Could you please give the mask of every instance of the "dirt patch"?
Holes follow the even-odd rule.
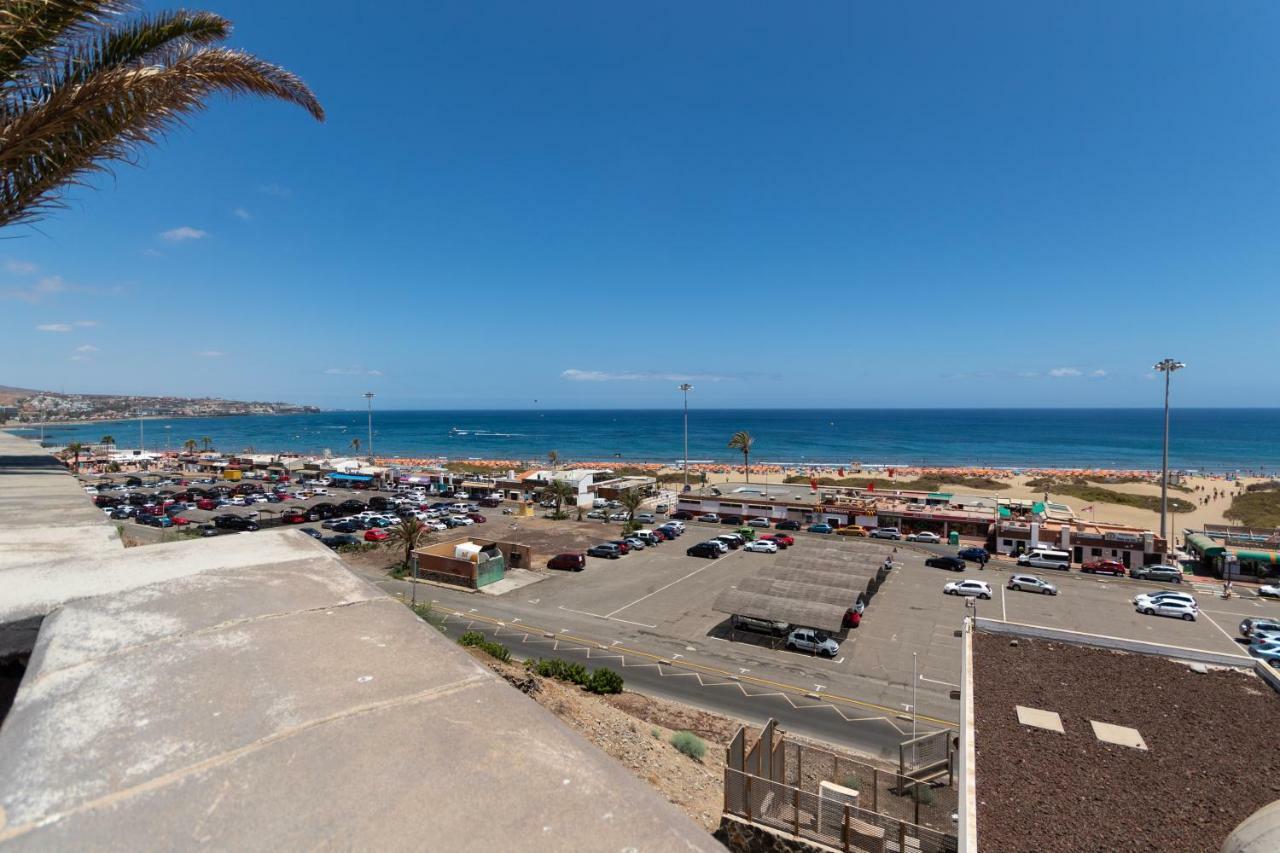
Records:
[[[1274,734],[1280,726],[1280,697],[1262,681],[1248,673],[1231,670],[1192,671],[1188,666],[1167,659],[1019,638],[1015,647],[1008,636],[976,634],[974,658],[977,761],[978,831],[983,851],[1217,850],[1233,828],[1256,809],[1280,797],[1280,751],[1275,748]],[[1089,720],[1137,728],[1149,748],[1143,751],[1097,741]],[[1022,726],[1017,722],[1015,704],[1060,713],[1063,734]]]

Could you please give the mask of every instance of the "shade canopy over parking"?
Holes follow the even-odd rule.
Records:
[[[778,580],[762,577],[744,579],[737,584],[738,589],[745,592],[832,605],[848,608],[856,604],[857,594],[842,588],[837,588],[816,584]]]
[[[747,616],[770,621],[783,622],[796,626],[802,626],[833,633],[839,632],[842,628],[847,607],[749,592],[741,589],[730,589],[724,591],[715,599],[712,610],[729,615]]]
[[[828,572],[805,569],[795,569],[776,566],[770,566],[758,573],[757,577],[761,579],[783,581],[818,585],[829,588],[842,590],[850,594],[856,600],[857,594],[865,594],[873,580],[872,576],[841,572]]]

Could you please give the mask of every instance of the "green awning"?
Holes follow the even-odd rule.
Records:
[[[1012,517],[1012,514],[1009,508],[1001,506],[998,510],[1000,519],[1007,519]]]
[[[1224,555],[1226,552],[1226,548],[1205,535],[1196,533],[1187,534],[1186,541],[1187,545],[1205,557],[1215,557]]]
[[[1280,555],[1275,552],[1265,551],[1257,551],[1237,550],[1235,553],[1238,560],[1241,561],[1262,562],[1272,564],[1280,563]]]
[[[939,500],[949,500],[953,497],[953,493],[928,493],[928,499]]]
[[[1032,509],[1035,514],[1044,514],[1046,507],[1044,502],[1040,501],[1035,501],[1033,505]]]

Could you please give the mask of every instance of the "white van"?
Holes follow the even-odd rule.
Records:
[[[1023,566],[1064,570],[1069,570],[1071,556],[1068,552],[1040,547],[1036,547],[1018,557],[1017,564]]]
[[[604,508],[608,505],[608,501],[602,498],[594,498],[592,502],[592,509],[600,509]]]

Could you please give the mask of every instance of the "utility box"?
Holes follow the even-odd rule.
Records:
[[[959,531],[951,530],[948,535],[948,543],[953,546],[958,546],[960,543]]]

